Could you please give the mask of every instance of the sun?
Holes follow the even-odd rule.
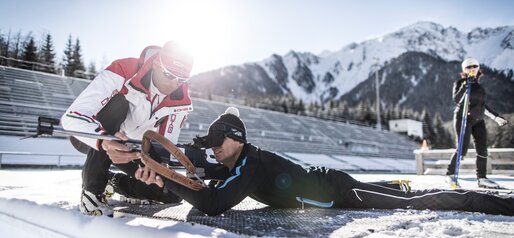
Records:
[[[149,17],[158,19],[153,26],[152,32],[158,33],[154,36],[158,39],[177,40],[190,49],[195,57],[195,61],[193,69],[193,73],[207,69],[212,69],[213,61],[219,65],[220,61],[224,61],[223,56],[223,52],[227,50],[231,43],[231,36],[233,36],[233,19],[231,19],[228,9],[216,1],[196,1],[182,1],[172,2],[167,6],[156,10],[160,13],[153,11]],[[155,14],[160,14],[157,18]]]

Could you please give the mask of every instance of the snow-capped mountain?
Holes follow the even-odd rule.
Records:
[[[339,98],[369,77],[371,73],[385,65],[392,60],[407,52],[421,52],[446,61],[460,61],[464,58],[471,56],[477,58],[482,64],[505,74],[511,74],[514,66],[514,26],[508,26],[493,28],[476,28],[469,32],[463,32],[453,27],[447,27],[431,22],[419,22],[387,35],[359,43],[352,43],[335,52],[326,51],[319,55],[292,51],[282,56],[275,54],[260,62],[228,67],[198,75],[193,81],[198,88],[207,87],[206,91],[216,94],[225,95],[229,93],[236,95],[281,95],[290,94],[306,102],[323,102]],[[244,85],[251,87],[245,89]]]
[[[455,106],[452,99],[453,84],[459,77],[458,73],[461,68],[460,61],[452,61],[448,62],[440,58],[419,52],[407,52],[393,59],[381,68],[378,72],[380,87],[380,98],[382,106],[396,106],[414,109],[419,112],[426,110],[432,114],[439,113],[445,121],[451,120]],[[514,80],[483,65],[481,69],[484,74],[479,83],[484,87],[487,94],[486,105],[491,109],[501,114],[514,112]],[[375,75],[371,75],[368,79],[360,83],[340,98],[351,107],[356,106],[366,100],[371,103],[376,101],[375,81]]]

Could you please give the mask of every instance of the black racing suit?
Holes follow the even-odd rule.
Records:
[[[447,191],[443,190],[430,190],[404,191],[389,188],[369,183],[358,182],[345,172],[321,167],[312,167],[307,169],[273,153],[262,150],[250,144],[245,144],[242,152],[231,172],[232,176],[216,186],[204,188],[199,191],[195,191],[169,180],[165,180],[165,186],[168,190],[172,191],[201,211],[209,215],[216,215],[224,212],[236,205],[248,196],[256,200],[275,208],[299,208],[303,206],[308,206],[328,208],[366,208],[389,209],[404,208],[442,210],[460,210],[495,214],[514,215],[514,198],[504,198],[470,191],[458,190]]]
[[[465,129],[463,146],[462,147],[462,156],[465,156],[467,152],[470,140],[470,135],[474,136],[473,137],[477,155],[476,162],[477,167],[476,172],[478,178],[486,178],[486,168],[488,152],[487,149],[487,133],[484,119],[484,115],[486,110],[496,117],[498,114],[485,105],[486,94],[484,88],[475,80],[469,80],[471,88],[467,121]],[[453,100],[457,105],[454,111],[454,125],[457,137],[457,141],[456,145],[458,146],[462,120],[462,115],[464,108],[464,98],[467,86],[465,79],[461,79],[454,82],[453,91]],[[447,175],[453,175],[455,172],[457,153],[457,149],[451,158],[451,162],[447,169]]]

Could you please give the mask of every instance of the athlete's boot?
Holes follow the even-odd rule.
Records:
[[[112,217],[113,213],[112,209],[108,206],[106,199],[106,195],[102,194],[96,195],[86,190],[82,190],[81,197],[79,207],[80,211],[84,214],[94,216],[107,216]]]
[[[120,197],[119,198],[121,202],[124,202],[139,205],[145,205],[154,203],[153,201],[145,199],[130,197],[118,183],[122,177],[127,176],[129,176],[123,173],[117,173],[109,172],[109,178],[108,183],[106,189],[106,193],[109,198],[114,192],[119,193]],[[109,194],[110,191],[110,196]]]
[[[487,178],[478,178],[477,183],[478,181],[478,186],[482,188],[494,188],[492,189],[500,188],[500,185],[493,181]]]

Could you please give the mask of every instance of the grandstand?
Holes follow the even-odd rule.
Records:
[[[306,166],[321,165],[353,171],[389,171],[411,173],[415,172],[415,164],[413,151],[417,145],[404,136],[388,131],[379,131],[375,129],[346,123],[326,121],[314,118],[281,113],[225,103],[210,101],[198,98],[192,98],[194,110],[190,115],[179,139],[180,143],[189,142],[196,135],[203,135],[211,122],[229,106],[235,106],[239,108],[241,117],[247,125],[248,140],[264,149],[274,151],[287,158],[293,160]],[[32,71],[0,66],[0,135],[4,138],[18,138],[35,134],[38,116],[60,117],[78,94],[87,86],[89,81],[85,80]],[[2,151],[23,152],[20,148],[16,148],[16,143],[10,143],[12,148],[1,147]],[[7,153],[4,153],[4,165],[6,160]]]

